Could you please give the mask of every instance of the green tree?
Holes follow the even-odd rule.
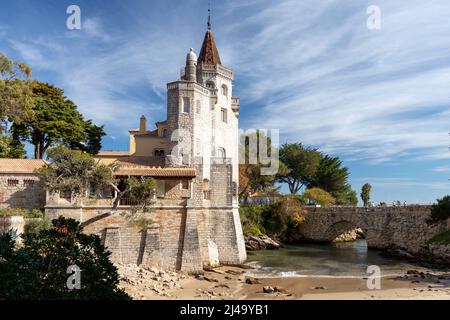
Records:
[[[369,183],[365,183],[362,187],[361,191],[361,195],[360,195],[363,202],[364,206],[369,206],[370,204],[370,195],[372,187],[371,186]]]
[[[431,210],[431,221],[440,221],[448,219],[450,216],[450,196],[448,195],[440,199],[437,199],[437,203],[433,204]]]
[[[70,146],[77,147],[81,150],[96,153],[101,147],[99,140],[104,135],[103,128],[93,125],[91,121],[86,121],[77,109],[76,105],[64,96],[64,91],[49,84],[33,81],[31,85],[33,96],[33,105],[34,117],[28,120],[19,122],[14,122],[12,130],[20,139],[31,143],[34,147],[34,157],[37,159],[43,159],[45,153],[51,146],[62,143]]]
[[[348,168],[342,166],[342,161],[337,157],[333,157],[326,155],[322,155],[319,165],[315,174],[310,181],[308,186],[311,188],[316,187],[324,190],[331,194],[336,200],[336,204],[343,205],[351,204],[356,205],[357,203],[357,198],[356,193],[351,188],[351,186],[348,182],[349,173]]]
[[[308,189],[303,193],[303,197],[313,204],[318,204],[325,207],[335,204],[336,201],[334,197],[329,193],[319,188],[315,187],[313,188]]]
[[[100,237],[92,234],[84,234],[78,221],[61,217],[53,222],[53,227],[49,229],[43,229],[36,233],[28,233],[23,235],[23,243],[19,248],[15,247],[15,242],[10,233],[0,236],[0,300],[27,300],[31,299],[42,300],[56,299],[65,300],[81,299],[86,300],[121,300],[130,298],[123,290],[118,287],[119,281],[119,275],[116,268],[109,259],[110,254],[101,243]],[[76,266],[82,270],[80,280],[81,288],[70,290],[67,286],[68,276],[67,271],[70,266]]]
[[[287,183],[291,194],[296,194],[301,190],[303,186],[307,186],[316,174],[321,158],[320,152],[313,148],[305,147],[300,143],[294,143],[290,144],[284,144],[280,150],[280,169],[277,178],[279,182]]]
[[[116,180],[114,176],[115,164],[109,166],[102,164],[98,164],[91,155],[78,150],[73,150],[63,146],[59,146],[48,150],[49,165],[36,170],[46,189],[51,192],[67,192],[71,194],[75,197],[83,197],[88,191],[92,194],[97,195],[107,189],[113,188],[116,192],[116,197],[113,204],[113,211],[117,210],[121,199],[125,196],[129,196],[137,205],[146,210],[149,203],[149,200],[154,193],[156,188],[156,182],[152,179],[144,179],[138,180],[134,178],[129,179],[119,188],[120,181]]]
[[[0,158],[24,158],[26,154],[26,151],[23,144],[22,144],[18,138],[14,138],[14,136],[12,135],[4,135],[0,132]]]
[[[88,120],[84,122],[85,140],[81,142],[77,141],[69,143],[69,146],[74,149],[78,149],[94,155],[100,151],[102,147],[101,141],[103,136],[105,136],[104,126],[98,126],[92,123],[92,120]]]
[[[5,130],[5,122],[9,120],[19,122],[25,119],[30,119],[33,115],[32,107],[31,90],[28,80],[31,75],[31,68],[25,64],[17,61],[9,60],[5,55],[0,53],[0,122],[2,122],[0,128],[0,133]]]
[[[274,189],[274,185],[276,177],[275,175],[261,175],[261,169],[266,166],[261,163],[260,155],[261,157],[260,149],[262,146],[263,139],[265,139],[264,144],[268,149],[263,151],[269,156],[274,148],[272,145],[270,137],[268,137],[262,132],[260,130],[245,136],[244,135],[240,138],[244,145],[244,154],[242,155],[245,159],[240,159],[239,172],[239,198],[246,199],[251,191],[264,191]],[[257,156],[256,163],[250,163],[250,152],[254,152]],[[252,138],[254,142],[256,142],[255,146],[250,146]],[[254,150],[249,150],[253,148]]]

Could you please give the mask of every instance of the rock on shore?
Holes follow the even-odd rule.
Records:
[[[250,251],[261,250],[267,250],[279,249],[282,245],[279,241],[269,237],[270,236],[264,235],[255,236],[253,235],[249,235],[244,237],[245,241],[246,249]]]

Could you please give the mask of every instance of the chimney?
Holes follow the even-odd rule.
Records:
[[[147,130],[147,121],[145,116],[143,114],[140,119],[140,126],[139,130],[141,133],[145,133]]]

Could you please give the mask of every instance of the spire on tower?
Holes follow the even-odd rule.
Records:
[[[209,0],[208,3],[209,4],[208,11],[208,29],[206,32],[200,52],[198,59],[199,66],[201,63],[213,65],[221,65],[221,61],[211,29],[211,0]]]
[[[207,27],[208,25],[208,30],[211,30],[211,0],[208,0],[208,20]]]

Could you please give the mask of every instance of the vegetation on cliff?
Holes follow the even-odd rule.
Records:
[[[450,216],[450,195],[448,195],[436,201],[438,202],[432,205],[431,214],[431,222],[433,222],[445,220],[449,218]]]
[[[437,244],[450,245],[450,230],[448,230],[435,236],[432,239],[431,238],[429,242],[433,244]]]

